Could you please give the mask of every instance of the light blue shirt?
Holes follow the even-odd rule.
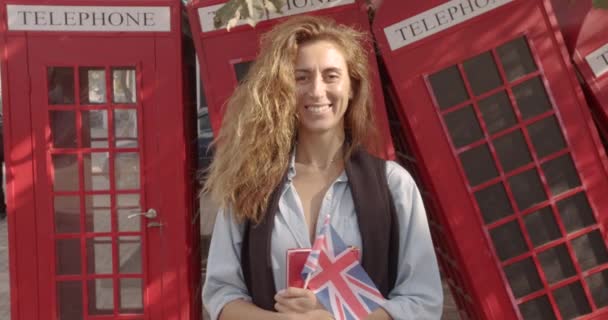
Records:
[[[443,295],[439,272],[423,204],[418,188],[409,173],[395,162],[389,161],[386,166],[388,185],[392,195],[398,218],[399,228],[399,246],[398,273],[395,287],[390,293],[387,301],[382,307],[396,320],[431,320],[440,319],[443,305]],[[203,302],[213,320],[217,319],[222,309],[227,303],[236,299],[251,301],[244,279],[240,263],[241,247],[244,224],[235,222],[228,210],[219,212],[215,225],[209,251],[206,279],[203,291]],[[292,182],[295,173],[294,160],[292,156],[287,182],[280,198],[272,232],[271,258],[275,284],[277,291],[286,288],[286,250],[294,248],[310,248],[311,244],[300,200]],[[324,218],[328,213],[331,217],[331,224],[347,245],[362,248],[357,218],[347,176],[344,170],[332,184],[323,198],[316,227],[316,234],[320,232]]]

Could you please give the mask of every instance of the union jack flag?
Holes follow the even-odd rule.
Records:
[[[356,320],[363,319],[386,301],[360,264],[356,252],[351,248],[347,247],[332,226],[328,215],[325,219],[321,232],[316,238],[313,247],[303,268],[301,275],[305,282],[305,287],[313,291],[321,304],[339,320]]]

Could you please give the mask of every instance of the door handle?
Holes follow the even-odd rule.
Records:
[[[158,215],[156,210],[152,208],[151,208],[147,210],[149,211],[143,212],[139,212],[131,214],[126,217],[129,219],[131,219],[135,217],[141,217],[141,216],[145,217],[149,219],[153,219],[157,217]]]

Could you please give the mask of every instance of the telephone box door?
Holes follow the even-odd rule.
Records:
[[[154,84],[154,39],[72,37],[62,40],[59,47],[55,37],[28,37],[28,65],[31,82],[32,124],[34,150],[37,223],[32,233],[39,249],[38,280],[40,284],[39,319],[163,319],[163,298],[168,292],[162,292],[163,251],[167,246],[162,234],[158,199],[162,197],[154,160],[155,136],[158,132],[156,109],[150,103],[150,89]]]
[[[494,319],[600,319],[608,314],[606,291],[608,284],[608,255],[606,250],[608,219],[608,176],[605,156],[570,65],[548,17],[551,13],[547,1],[503,1],[504,5],[418,41],[391,51],[386,34],[389,26],[405,20],[411,25],[401,30],[404,38],[437,28],[438,23],[448,24],[449,18],[471,14],[469,5],[489,5],[489,1],[436,1],[412,4],[412,16],[396,17],[408,10],[404,4],[399,14],[392,6],[403,2],[386,0],[376,15],[375,32],[400,103],[399,109],[414,135],[424,167],[428,171],[445,215],[445,220],[464,264],[460,272],[473,279],[467,302],[478,305],[483,314],[468,314],[471,318]],[[421,12],[433,12],[425,16]]]

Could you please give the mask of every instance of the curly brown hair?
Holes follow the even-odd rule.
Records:
[[[345,57],[351,83],[353,95],[345,115],[345,135],[349,142],[346,156],[356,147],[362,146],[373,152],[378,150],[377,138],[369,77],[369,34],[338,23],[328,18],[312,16],[297,16],[280,23],[262,37],[261,51],[245,78],[228,101],[220,132],[214,142],[216,152],[208,172],[203,192],[209,193],[212,200],[222,208],[230,208],[238,220],[248,219],[256,224],[260,221],[267,207],[270,195],[280,182],[289,165],[290,154],[296,139],[297,126],[294,66],[299,46],[306,42],[322,40],[328,41],[335,45]]]

